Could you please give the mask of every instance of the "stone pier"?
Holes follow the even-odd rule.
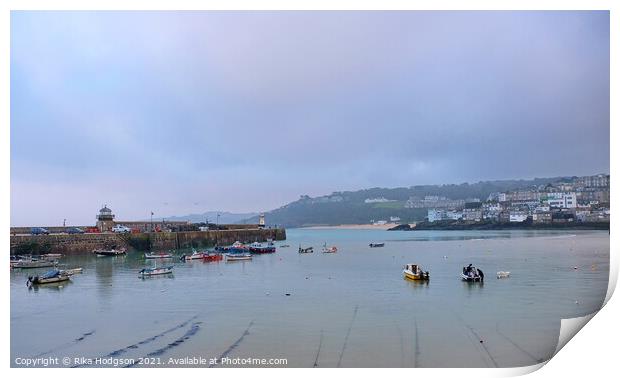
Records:
[[[91,253],[93,249],[115,247],[124,247],[130,250],[146,251],[164,249],[205,248],[217,245],[229,245],[237,241],[246,243],[255,241],[262,242],[269,240],[286,240],[286,232],[284,228],[252,229],[247,228],[243,229],[236,229],[204,231],[170,232],[136,233],[128,234],[104,233],[33,235],[10,235],[10,254],[39,254],[52,253],[75,254],[86,254]]]

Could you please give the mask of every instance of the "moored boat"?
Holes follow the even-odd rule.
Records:
[[[97,249],[93,250],[93,254],[100,256],[115,256],[122,255],[126,254],[126,249],[124,248],[116,249],[116,247],[112,247],[111,249]]]
[[[322,249],[322,253],[336,253],[338,250],[336,246],[333,246],[327,247],[327,245],[325,242]]]
[[[170,266],[166,267],[144,268],[138,272],[140,277],[151,276],[169,274],[173,273],[172,272],[173,266]]]
[[[56,253],[50,253],[48,254],[39,255],[41,259],[50,260],[56,260],[62,257],[62,254]]]
[[[313,253],[313,247],[311,246],[306,248],[302,248],[300,245],[298,251],[300,253]]]
[[[270,243],[266,246],[260,243],[256,242],[254,242],[249,246],[249,250],[251,253],[258,254],[262,254],[275,253],[276,251],[276,247],[272,244],[274,243]]]
[[[145,255],[144,255],[146,259],[168,259],[173,258],[173,255],[168,253],[161,252],[159,253],[145,253]]]
[[[385,243],[370,243],[369,246],[371,248],[375,248],[384,247],[385,245]]]
[[[190,255],[182,255],[181,258],[182,261],[186,261],[203,259],[205,254],[204,252],[199,252],[195,250],[192,251],[194,252]]]
[[[233,245],[227,248],[226,249],[227,252],[235,254],[236,253],[241,253],[239,254],[247,253],[248,251],[248,247],[242,243],[238,241],[236,241]]]
[[[498,279],[503,278],[509,278],[510,276],[510,272],[506,271],[498,271],[496,274],[496,275]]]
[[[80,274],[83,272],[83,268],[79,267],[80,268],[76,268],[63,270],[60,271],[61,273],[62,274],[70,276],[76,274]]]
[[[224,260],[223,259],[223,255],[222,253],[214,252],[209,252],[211,253],[207,253],[203,254],[203,260],[207,262],[211,262]]]
[[[58,265],[58,261],[30,259],[25,259],[23,260],[19,260],[11,263],[11,268],[30,269],[50,267],[54,267]]]
[[[28,276],[27,286],[60,282],[69,280],[70,279],[69,275],[63,274],[61,271],[54,269],[42,275],[36,276]]]
[[[252,255],[247,253],[236,254],[234,253],[227,253],[226,256],[226,261],[237,261],[252,260]]]
[[[470,263],[467,267],[463,267],[462,274],[461,272],[461,277],[463,281],[472,282],[483,282],[484,278],[484,274],[481,270],[477,268],[472,266]]]
[[[411,280],[430,280],[430,275],[428,271],[423,271],[422,267],[416,264],[408,264],[404,266],[403,273],[404,277]]]

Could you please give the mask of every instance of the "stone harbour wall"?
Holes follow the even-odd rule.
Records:
[[[216,245],[230,245],[236,241],[247,242],[263,242],[269,239],[276,240],[286,240],[286,232],[284,228],[257,229],[247,229],[208,231],[174,232],[140,233],[133,234],[97,233],[90,234],[26,235],[10,235],[10,254],[39,254],[52,253],[75,254],[87,254],[98,248],[123,247],[133,250],[141,251],[212,247]]]

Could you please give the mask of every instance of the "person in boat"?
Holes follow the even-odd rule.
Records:
[[[481,281],[485,280],[484,279],[484,273],[479,269],[477,269],[478,276],[479,276]]]

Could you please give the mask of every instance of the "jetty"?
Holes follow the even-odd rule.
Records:
[[[152,249],[162,250],[192,248],[205,248],[217,245],[230,245],[236,241],[249,242],[265,242],[269,240],[286,240],[286,232],[285,228],[263,228],[258,225],[227,225],[227,229],[200,231],[158,232],[116,233],[110,232],[73,234],[61,233],[45,235],[35,235],[13,232],[10,237],[10,255],[43,254],[47,253],[80,254],[92,254],[92,250],[107,248],[111,246],[142,251]]]

